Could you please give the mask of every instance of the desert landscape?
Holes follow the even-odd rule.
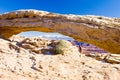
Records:
[[[65,15],[52,13],[44,11],[32,10],[17,10],[19,11],[7,12],[9,13],[0,14],[0,80],[120,80],[120,19],[118,18],[112,18],[100,16],[92,16],[88,15],[84,16],[78,15]],[[25,31],[32,31],[51,32],[57,32],[71,37],[75,40],[74,41],[62,40],[51,40],[40,37],[39,36],[35,37],[18,36],[17,33],[18,34]],[[83,42],[84,44],[79,45],[75,44],[75,41],[79,42]]]

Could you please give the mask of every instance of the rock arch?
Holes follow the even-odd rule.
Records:
[[[120,54],[120,20],[115,18],[116,19],[103,17],[95,16],[83,16],[67,15],[63,15],[46,12],[42,11],[28,10],[22,10],[24,11],[20,11],[12,12],[0,15],[0,34],[5,37],[8,38],[12,36],[13,35],[18,34],[21,32],[35,30],[33,31],[50,32],[57,32],[62,34],[65,35],[72,37],[77,40],[79,41],[86,42],[93,44],[108,51],[112,53],[115,53]]]

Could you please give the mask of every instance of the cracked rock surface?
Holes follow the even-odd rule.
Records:
[[[61,55],[61,54],[56,55],[54,54],[46,54],[43,52],[41,52],[42,49],[46,49],[49,51],[50,48],[48,48],[52,42],[53,41],[43,39],[38,37],[29,38],[16,36],[11,38],[10,41],[0,38],[0,80],[42,80],[120,80],[120,64],[116,64],[116,63],[113,64],[105,62],[96,60],[94,57],[89,57],[84,54],[80,53],[78,50],[78,48],[72,45],[69,45],[68,49],[72,49],[65,52],[66,54]],[[39,53],[32,50],[36,48],[43,48],[38,50],[40,51]],[[33,46],[31,47],[26,47],[21,44],[27,44]],[[113,56],[119,57],[117,55],[117,54]]]

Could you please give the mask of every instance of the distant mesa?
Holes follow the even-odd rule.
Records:
[[[1,36],[8,38],[12,36],[13,35],[18,34],[25,31],[33,31],[50,32],[56,32],[72,37],[77,40],[79,41],[86,42],[92,44],[93,44],[110,52],[120,54],[120,19],[118,18],[113,18],[98,16],[93,16],[87,15],[83,16],[79,15],[65,15],[57,14],[45,11],[33,10],[17,10],[17,11],[5,13],[0,15],[0,32]]]

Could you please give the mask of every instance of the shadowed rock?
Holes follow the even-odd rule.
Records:
[[[31,10],[21,10],[17,11],[3,14],[0,15],[0,32],[1,36],[3,36],[7,38],[11,37],[13,35],[21,33],[19,32],[29,31],[33,31],[52,32],[56,32],[72,37],[77,40],[79,41],[86,42],[93,44],[108,51],[112,53],[115,53],[120,54],[120,19],[114,18],[103,17],[97,16],[89,16],[71,15],[64,15],[56,14],[48,12],[43,11]]]

